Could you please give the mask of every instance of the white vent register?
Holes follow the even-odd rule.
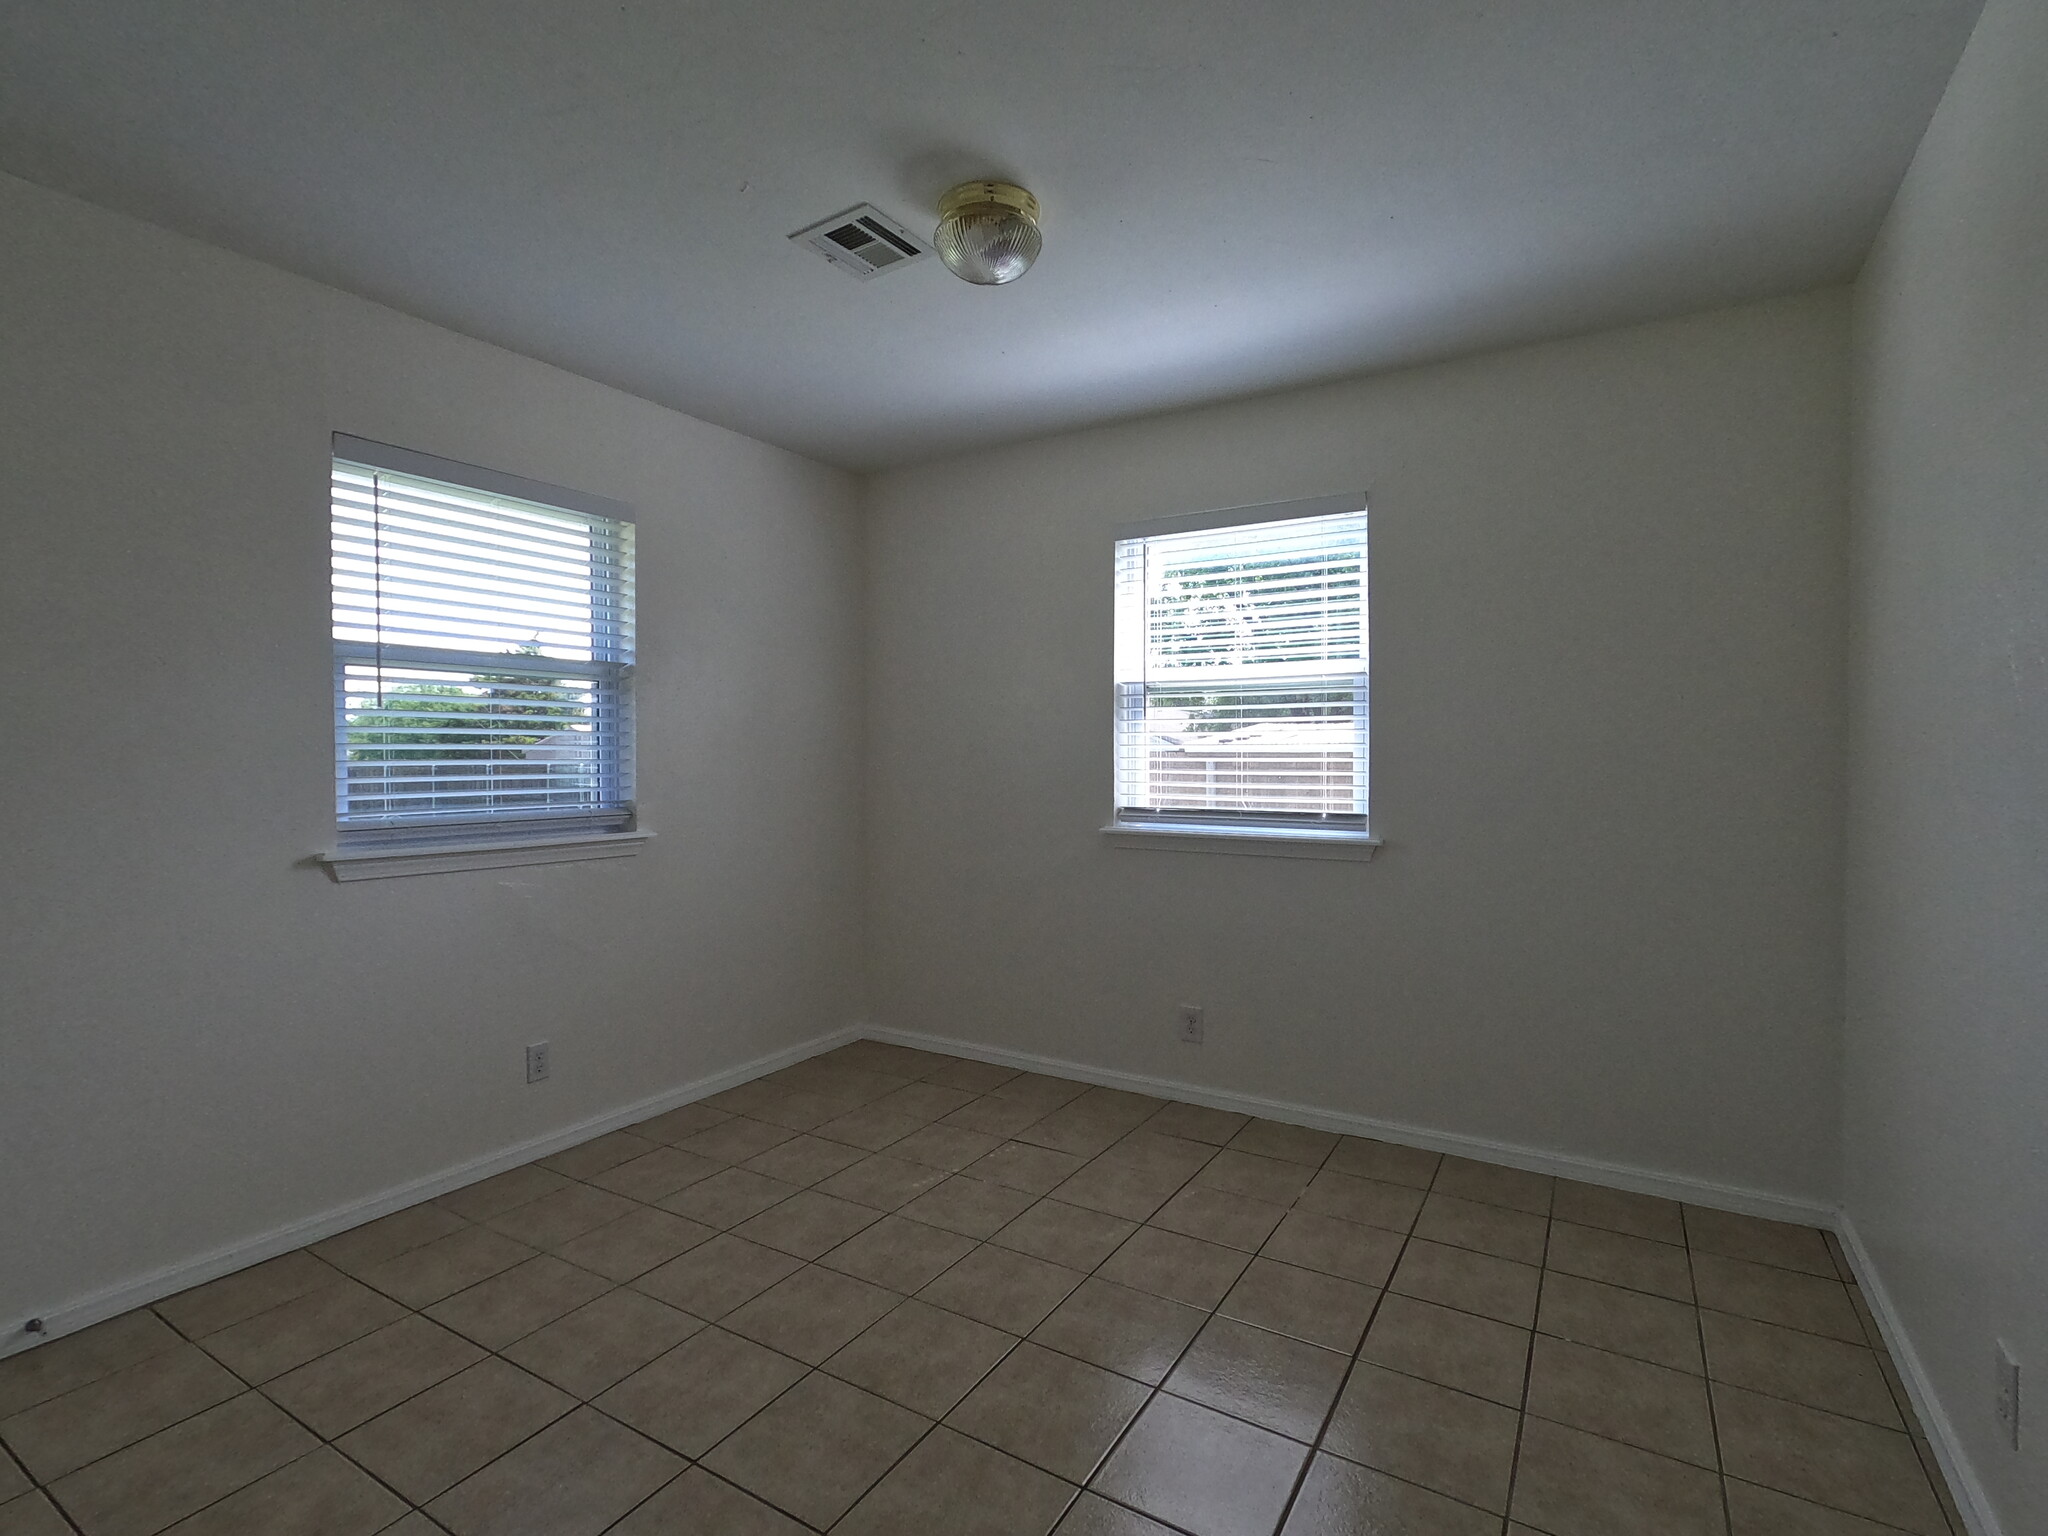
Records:
[[[791,235],[790,240],[813,249],[835,265],[863,280],[912,263],[932,253],[928,245],[914,238],[907,229],[869,204],[861,204]]]

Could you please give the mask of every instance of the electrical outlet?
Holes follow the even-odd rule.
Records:
[[[1996,1400],[1996,1416],[2007,1444],[2015,1451],[2020,1447],[2021,1422],[2020,1367],[2010,1346],[2000,1340],[1997,1345]]]
[[[548,1078],[551,1070],[551,1042],[543,1041],[527,1045],[525,1053],[526,1081],[530,1084],[539,1082]]]
[[[1197,1045],[1203,1044],[1205,1032],[1204,1010],[1201,1006],[1184,1004],[1177,1009],[1178,1025],[1178,1037],[1182,1042]]]

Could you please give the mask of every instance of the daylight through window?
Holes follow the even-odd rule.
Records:
[[[1350,511],[1252,520],[1123,538],[1116,544],[1116,820],[1126,824],[1251,824],[1364,833],[1367,813],[1369,656],[1365,511]]]
[[[354,440],[338,440],[332,471],[332,565],[337,809],[344,847],[622,830],[631,824],[631,666],[633,658],[633,524],[626,518],[489,488],[498,484],[546,494],[550,489]],[[461,474],[475,484],[389,467],[392,462]]]

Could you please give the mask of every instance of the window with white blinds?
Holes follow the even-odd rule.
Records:
[[[1117,821],[1127,825],[1226,824],[1364,834],[1368,807],[1369,659],[1366,515],[1361,501],[1318,502],[1174,520],[1116,541],[1115,774]]]
[[[632,819],[633,522],[615,503],[336,434],[331,487],[336,796],[342,847],[446,843],[627,829]]]

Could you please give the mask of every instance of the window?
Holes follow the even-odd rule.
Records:
[[[336,434],[332,471],[332,574],[337,816],[342,851],[622,832],[632,825],[633,522],[615,503]]]
[[[1130,530],[1116,542],[1115,681],[1115,825],[1109,829],[1367,841],[1369,661],[1366,514],[1359,498],[1340,498],[1163,520]]]

